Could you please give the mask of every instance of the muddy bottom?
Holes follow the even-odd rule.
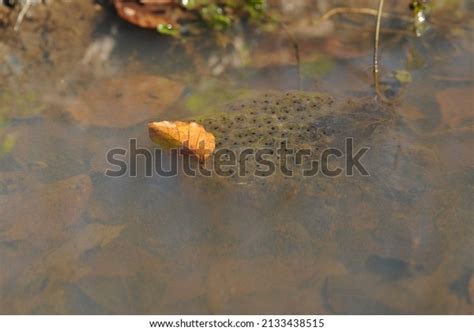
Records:
[[[0,262],[0,297],[0,314],[450,314],[471,314],[474,310],[474,156],[472,9],[461,1],[449,7],[457,13],[442,21],[434,15],[431,27],[421,38],[399,21],[385,21],[381,52],[381,82],[390,104],[375,100],[367,69],[371,64],[372,17],[336,17],[314,29],[290,22],[288,27],[300,47],[300,67],[297,71],[294,49],[285,34],[246,32],[230,41],[231,47],[183,47],[181,43],[120,21],[112,7],[101,7],[85,0],[34,6],[16,33],[12,28],[16,12],[0,12]],[[294,176],[188,176],[181,171],[177,176],[147,175],[147,152],[158,148],[148,139],[147,121],[196,119],[216,136],[217,147],[237,151],[245,147],[264,149],[276,158],[276,143],[285,140],[293,149],[308,149],[318,161],[324,150],[335,147],[347,152],[346,138],[354,139],[353,153],[364,146],[368,150],[361,159],[367,175],[357,169],[348,175],[346,159],[332,156],[325,164],[330,170],[340,165],[345,171],[335,177],[322,172],[305,177],[299,170],[309,164],[290,159],[290,168],[299,172]],[[107,169],[117,170],[117,164],[107,163],[107,154],[114,149],[123,149],[125,154],[117,157],[127,169],[122,176],[105,175]],[[318,7],[305,11],[309,21],[319,17]],[[249,158],[247,171],[261,170],[254,159]],[[133,148],[141,149],[135,163],[130,158]],[[387,11],[402,12],[395,4]],[[300,11],[285,14],[303,17]]]

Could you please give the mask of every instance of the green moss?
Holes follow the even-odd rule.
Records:
[[[412,78],[411,73],[405,70],[397,70],[395,71],[394,72],[394,76],[400,83],[405,84],[412,82]]]
[[[0,138],[0,158],[2,158],[9,154],[12,151],[15,144],[15,136],[12,134],[6,134],[5,136],[1,137]]]
[[[226,14],[225,10],[221,7],[214,4],[212,4],[202,8],[200,11],[202,19],[214,30],[224,30],[230,27],[232,22],[232,18]]]
[[[180,38],[191,35],[196,35],[204,33],[207,31],[212,31],[217,33],[217,35],[229,31],[232,26],[236,26],[243,21],[247,21],[258,26],[265,24],[268,17],[266,0],[184,0],[180,3],[188,10],[189,14],[194,15],[195,19],[188,22],[186,28],[181,30],[187,32],[182,34],[180,30],[170,29],[165,25],[157,26],[158,32],[175,37]],[[185,37],[183,40],[186,41]]]
[[[335,64],[331,58],[324,56],[319,56],[313,60],[306,62],[301,63],[301,73],[303,78],[313,78],[317,76],[323,76],[329,73],[333,68]]]
[[[221,112],[223,111],[225,104],[229,103],[229,102],[251,94],[251,90],[242,89],[229,86],[227,87],[223,87],[214,82],[200,87],[193,94],[186,99],[185,104],[186,109],[189,111],[194,118],[205,115],[210,115]]]
[[[157,31],[161,34],[170,36],[174,37],[178,37],[179,36],[179,32],[173,25],[169,24],[159,24],[157,28]]]
[[[7,90],[0,93],[0,125],[2,121],[2,118],[5,122],[8,118],[15,117],[27,117],[36,115],[40,113],[44,110],[44,107],[41,103],[39,97],[35,92],[29,91],[20,91],[12,89],[13,90]]]

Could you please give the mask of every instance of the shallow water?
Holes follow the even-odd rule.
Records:
[[[96,10],[84,1],[35,8],[35,16],[24,22],[19,33],[1,30],[0,110],[4,123],[0,136],[15,142],[0,160],[0,261],[3,266],[0,270],[0,313],[96,314],[303,313],[337,314],[420,313],[466,314],[474,312],[474,235],[473,194],[474,174],[472,13],[466,4],[462,21],[436,26],[418,39],[406,28],[403,33],[385,33],[382,37],[382,82],[396,102],[390,107],[395,119],[363,143],[371,148],[363,160],[371,176],[305,178],[295,181],[279,178],[262,186],[244,185],[219,179],[145,177],[141,157],[137,176],[107,177],[106,152],[119,146],[129,151],[129,139],[136,138],[140,148],[153,148],[145,124],[151,120],[176,120],[217,113],[233,100],[269,90],[285,91],[299,88],[292,46],[283,34],[267,35],[251,31],[245,34],[246,53],[230,64],[218,49],[206,48],[189,54],[177,43],[118,21],[112,11]],[[340,99],[366,97],[373,92],[366,74],[371,62],[371,31],[354,32],[351,21],[342,20],[323,36],[300,36],[302,89],[327,93]],[[393,78],[392,70],[409,70],[412,81],[403,86]],[[385,22],[387,28],[400,29],[400,22]]]

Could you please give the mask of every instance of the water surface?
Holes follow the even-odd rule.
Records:
[[[246,45],[238,55],[207,46],[189,53],[178,43],[119,21],[111,10],[98,11],[86,2],[73,1],[36,9],[33,18],[24,22],[18,34],[6,29],[0,31],[1,85],[0,95],[1,137],[15,142],[0,158],[0,313],[49,314],[226,314],[243,313],[398,314],[467,314],[474,310],[473,117],[472,9],[461,4],[453,22],[434,26],[419,39],[397,20],[384,22],[388,31],[382,35],[382,82],[396,102],[391,106],[398,119],[370,143],[371,150],[364,161],[370,172],[370,177],[314,178],[296,182],[275,180],[263,188],[217,182],[206,184],[181,176],[172,178],[146,177],[141,170],[136,177],[107,178],[106,151],[118,147],[129,149],[129,138],[136,138],[140,147],[153,148],[145,126],[148,120],[176,120],[224,110],[226,103],[254,92],[293,90],[299,88],[294,51],[285,34],[248,31],[241,38]],[[372,18],[342,19],[325,33],[295,34],[300,47],[302,90],[326,92],[339,98],[360,97],[373,94],[368,72],[371,64]],[[412,79],[403,85],[392,76],[394,70],[408,70]]]

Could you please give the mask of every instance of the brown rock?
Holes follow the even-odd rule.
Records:
[[[162,77],[142,75],[125,78],[105,80],[94,84],[80,93],[79,97],[69,101],[66,106],[66,111],[71,115],[73,119],[82,124],[86,125],[110,127],[125,127],[153,119],[177,100],[183,91],[183,87],[181,84]]]

